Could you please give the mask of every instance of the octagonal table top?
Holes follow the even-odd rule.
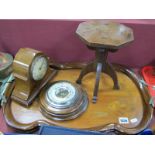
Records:
[[[92,21],[88,21],[80,23],[76,31],[76,33],[83,42],[87,45],[92,47],[96,47],[114,49],[118,49],[134,40],[133,30],[130,28],[122,24],[106,20],[90,20]]]

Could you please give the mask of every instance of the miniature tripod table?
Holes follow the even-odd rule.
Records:
[[[99,85],[101,71],[109,75],[112,79],[114,83],[114,89],[119,89],[119,86],[117,76],[115,71],[113,67],[107,60],[108,52],[115,52],[120,48],[134,40],[134,37],[132,29],[122,24],[116,23],[117,22],[112,22],[105,20],[95,20],[93,21],[88,21],[80,23],[76,31],[76,33],[82,41],[86,44],[88,48],[96,51],[96,59],[91,63],[90,63],[84,68],[82,70],[79,77],[76,82],[81,85],[82,79],[86,74],[87,74],[91,72],[96,72],[96,79],[92,102],[96,104]]]

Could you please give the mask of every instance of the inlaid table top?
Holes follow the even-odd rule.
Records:
[[[76,31],[76,33],[80,38],[81,40],[85,42],[86,45],[93,47],[97,47],[113,49],[118,49],[122,47],[124,45],[129,43],[134,40],[134,37],[132,29],[122,24],[106,20],[91,20],[93,21],[88,21],[80,23]]]

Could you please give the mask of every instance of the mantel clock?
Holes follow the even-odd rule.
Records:
[[[49,62],[47,56],[46,56],[40,51],[35,50],[30,48],[21,48],[17,53],[14,60],[13,65],[13,74],[15,78],[15,87],[11,98],[27,106],[32,103],[32,102],[38,94],[40,91],[54,75],[55,75],[56,71],[51,71],[53,70],[49,69]]]

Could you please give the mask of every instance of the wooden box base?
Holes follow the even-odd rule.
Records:
[[[13,94],[12,93],[11,99],[19,103],[24,106],[29,106],[31,103],[32,105],[32,103],[39,93],[40,93],[41,89],[43,89],[44,86],[51,80],[52,80],[55,75],[56,75],[57,71],[56,70],[52,70],[50,68],[47,74],[40,84],[37,85],[27,100],[24,100],[18,97]]]

